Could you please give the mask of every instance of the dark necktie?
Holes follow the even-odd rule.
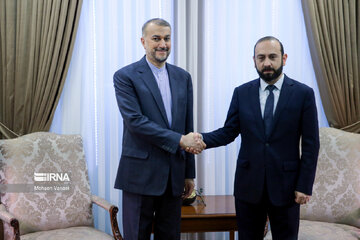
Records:
[[[269,85],[265,88],[270,91],[266,101],[265,106],[264,113],[264,117],[265,133],[267,138],[269,137],[271,129],[271,127],[273,119],[274,101],[274,96],[273,91],[276,87],[273,85]]]

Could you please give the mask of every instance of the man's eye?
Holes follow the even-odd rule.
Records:
[[[269,58],[272,60],[274,60],[280,57],[280,55],[276,54],[272,54],[274,55],[270,55]]]
[[[153,38],[154,41],[159,41],[161,39],[159,38]]]
[[[169,39],[171,38],[167,37],[163,39],[167,42],[171,40]]]

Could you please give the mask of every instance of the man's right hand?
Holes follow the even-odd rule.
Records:
[[[194,154],[198,154],[202,152],[202,150],[206,148],[206,144],[202,141],[201,136],[199,133],[194,133],[192,132],[186,135],[182,135],[181,139],[180,140],[180,144],[181,148],[189,152]]]

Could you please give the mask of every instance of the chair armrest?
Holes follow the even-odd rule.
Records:
[[[92,202],[108,211],[110,211],[110,208],[115,205],[110,204],[107,200],[106,200],[98,196],[94,195],[90,196],[92,197]]]
[[[9,224],[13,227],[14,238],[12,239],[16,240],[20,240],[20,234],[19,225],[19,221],[12,215],[8,212],[6,210],[5,206],[2,204],[0,204],[0,219]]]
[[[91,197],[92,202],[108,211],[110,215],[110,219],[112,228],[113,235],[115,240],[123,240],[123,239],[118,227],[117,217],[118,207],[109,203],[109,202],[99,196],[93,195]]]

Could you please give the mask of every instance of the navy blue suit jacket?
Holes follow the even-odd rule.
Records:
[[[192,82],[190,74],[182,69],[170,64],[166,64],[169,77],[172,99],[172,125],[169,125],[161,95],[155,78],[144,56],[141,60],[118,70],[114,75],[114,84],[117,102],[123,119],[123,133],[122,152],[115,184],[115,188],[138,194],[158,196],[164,193],[170,175],[173,194],[178,197],[184,190],[184,178],[195,178],[195,170],[194,156],[183,151],[179,147],[181,135],[193,131],[193,97]]]
[[[256,79],[238,87],[234,91],[224,127],[209,133],[203,133],[204,141],[209,148],[225,145],[233,141],[241,133],[241,146],[238,157],[235,176],[234,193],[235,197],[246,202],[253,203],[259,202],[263,193],[265,180],[271,202],[275,205],[280,206],[293,203],[295,198],[294,191],[300,191],[311,196],[314,179],[319,148],[319,137],[316,105],[313,90],[308,86],[289,78],[285,75],[278,102],[275,111],[271,134],[267,140],[260,108],[259,93],[260,79]]]

